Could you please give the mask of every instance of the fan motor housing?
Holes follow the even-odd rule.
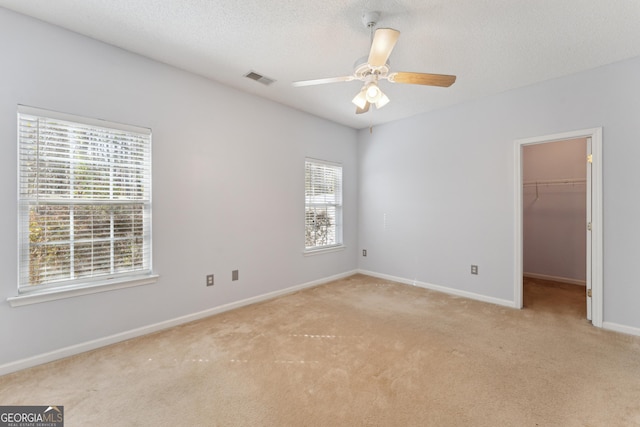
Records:
[[[388,74],[391,67],[390,63],[388,60],[385,65],[378,67],[372,67],[368,62],[368,57],[364,56],[356,61],[354,64],[354,76],[358,79],[363,81],[367,80],[367,77],[371,75],[375,75],[380,78],[385,78]]]

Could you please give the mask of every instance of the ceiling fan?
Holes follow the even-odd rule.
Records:
[[[348,76],[301,81],[293,82],[293,86],[298,87],[357,80],[364,82],[364,85],[352,101],[356,106],[356,114],[366,113],[372,103],[379,109],[386,105],[390,100],[381,90],[378,85],[379,80],[386,80],[394,83],[415,84],[432,86],[449,87],[455,82],[457,76],[449,75],[433,74],[410,72],[390,72],[390,64],[388,60],[401,32],[390,28],[381,28],[373,31],[380,17],[380,12],[364,12],[362,18],[364,25],[371,31],[371,46],[369,56],[356,61],[353,74]]]

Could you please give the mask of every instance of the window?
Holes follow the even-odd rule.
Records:
[[[78,288],[98,285],[108,279],[128,280],[151,273],[151,130],[21,106],[18,112],[19,183],[19,294],[44,290]]]
[[[305,163],[305,251],[335,247],[342,245],[342,169],[340,165],[312,159],[307,159]]]

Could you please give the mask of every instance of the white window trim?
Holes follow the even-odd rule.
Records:
[[[6,298],[11,307],[17,307],[79,296],[92,294],[126,288],[156,283],[160,275],[154,274],[137,278],[114,279],[110,280],[97,281],[90,284],[79,287],[77,285],[43,290],[31,293],[21,294],[17,296]]]
[[[160,275],[153,273],[153,252],[150,244],[149,262],[152,272],[134,272],[120,276],[114,276],[96,280],[89,278],[86,282],[69,284],[65,286],[38,288],[31,291],[19,290],[18,295],[6,298],[11,307],[17,307],[85,295],[151,284],[156,283]],[[151,134],[151,129],[119,123],[109,122],[104,120],[78,116],[54,111],[22,105],[18,105],[19,114],[36,115],[42,115],[61,120],[76,122],[80,120],[84,124],[101,127],[112,127],[120,130]],[[20,258],[21,244],[20,237],[18,237],[18,255]],[[149,232],[152,236],[152,220],[149,224]],[[20,184],[20,178],[18,178],[18,187]]]
[[[339,245],[326,246],[318,248],[310,249],[305,249],[303,252],[304,256],[309,256],[318,255],[323,253],[336,252],[346,249],[346,245],[342,244],[337,244]]]

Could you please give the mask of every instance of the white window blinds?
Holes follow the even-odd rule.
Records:
[[[151,130],[20,106],[18,110],[19,178],[19,292],[26,292],[37,289],[64,286],[82,286],[100,280],[116,277],[151,273]]]
[[[342,245],[342,167],[339,165],[312,159],[307,159],[305,163],[305,249],[310,250]]]

